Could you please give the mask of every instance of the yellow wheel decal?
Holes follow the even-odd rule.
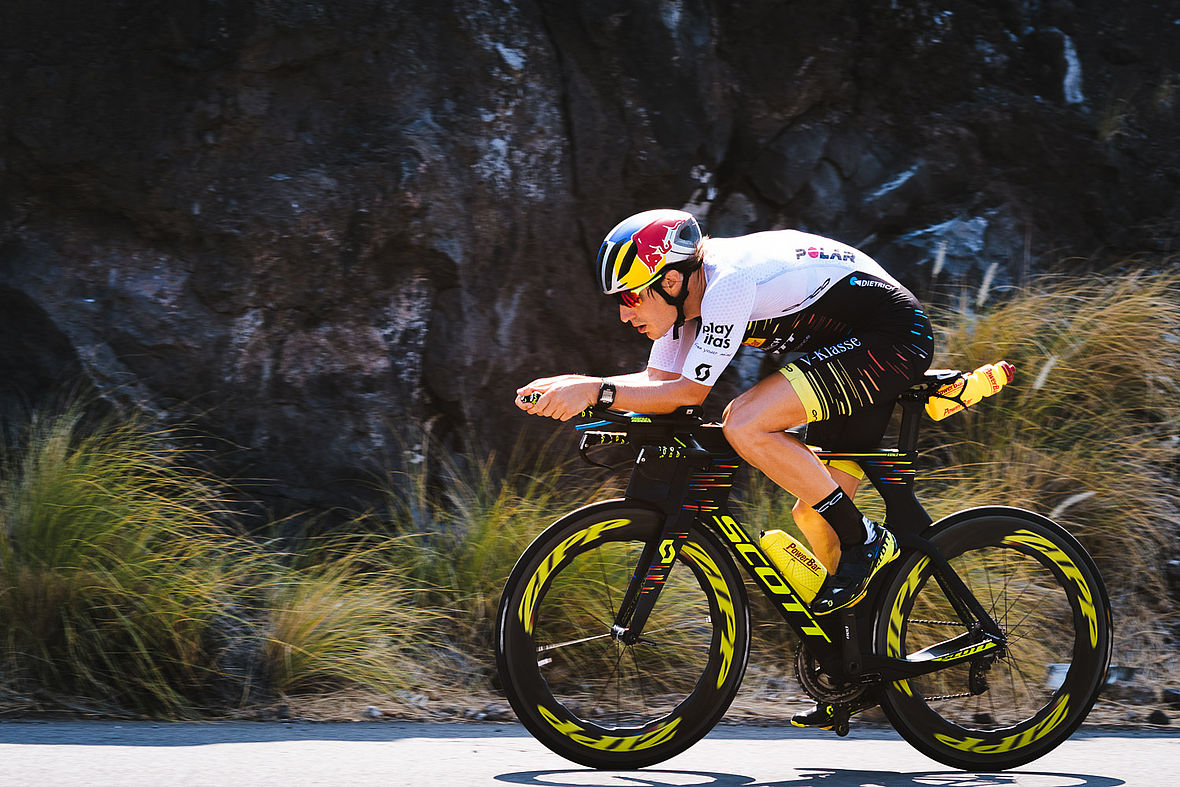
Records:
[[[985,744],[985,739],[977,736],[956,737],[942,734],[935,734],[935,739],[946,746],[966,752],[985,755],[1005,753],[1023,748],[1039,740],[1051,732],[1063,722],[1068,715],[1070,699],[1069,693],[1063,693],[1057,700],[1052,710],[1041,722],[1026,730],[1006,736],[995,743]]]
[[[890,656],[900,658],[904,657],[901,646],[901,634],[904,621],[904,610],[909,600],[917,590],[922,581],[922,573],[929,563],[928,558],[922,557],[915,565],[909,574],[904,585],[900,588],[894,600],[890,615],[889,627],[886,640],[886,654]],[[894,681],[894,687],[902,691],[909,696],[914,696],[907,680]]]
[[[653,747],[671,740],[675,735],[681,721],[680,717],[673,718],[647,732],[628,736],[596,736],[585,734],[586,728],[571,720],[562,720],[554,713],[541,704],[536,707],[540,715],[556,730],[578,744],[596,749],[616,752],[637,751]]]
[[[543,560],[527,583],[518,611],[518,617],[526,632],[531,635],[533,631],[533,613],[537,598],[546,581],[572,548],[579,545],[589,544],[599,539],[604,532],[628,525],[633,521],[629,519],[613,519],[594,524],[567,537]]]
[[[725,627],[722,635],[721,648],[722,663],[716,682],[716,687],[720,688],[727,678],[732,665],[735,647],[736,633],[736,615],[730,590],[714,561],[697,544],[689,543],[682,548],[682,552],[697,563],[705,573],[711,586],[715,592],[718,604],[725,618]]]
[[[1082,613],[1086,617],[1088,624],[1091,649],[1098,649],[1098,624],[1097,611],[1093,602],[1093,594],[1079,569],[1061,549],[1045,537],[1027,530],[1019,530],[1006,537],[1002,543],[1013,545],[1021,545],[1038,550],[1059,567],[1066,577],[1073,581],[1077,587],[1080,595],[1078,599]]]

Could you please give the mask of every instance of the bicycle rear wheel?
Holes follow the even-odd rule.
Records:
[[[718,722],[730,704],[744,675],[749,646],[748,605],[742,580],[724,549],[708,531],[694,529],[682,547],[639,641],[630,647],[611,637],[611,627],[644,545],[660,537],[661,514],[620,501],[613,501],[577,510],[542,533],[519,560],[504,590],[498,616],[496,644],[498,670],[506,694],[520,721],[542,744],[572,761],[595,768],[630,769],[661,762],[692,745]]]
[[[971,770],[996,771],[1015,767],[1040,757],[1069,737],[1089,712],[1105,679],[1113,639],[1109,602],[1103,581],[1087,552],[1068,533],[1047,519],[1014,508],[959,513],[933,528],[930,538],[974,595],[1002,629],[1008,643],[999,656],[991,654],[920,677],[892,683],[882,691],[882,707],[898,732],[919,750],[946,765]],[[966,632],[925,556],[911,553],[898,568],[882,598],[875,631],[877,652],[903,658]]]

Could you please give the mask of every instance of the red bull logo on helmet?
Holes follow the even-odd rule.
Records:
[[[635,247],[637,257],[654,275],[673,247],[673,240],[685,220],[658,220],[650,223],[633,234],[631,240]]]

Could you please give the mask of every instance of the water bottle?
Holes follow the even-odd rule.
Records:
[[[1011,364],[1005,361],[1000,361],[993,364],[987,364],[940,387],[937,392],[928,399],[925,408],[929,416],[937,422],[974,404],[983,398],[994,394],[1013,379],[1015,370]]]
[[[771,530],[763,533],[760,539],[760,545],[767,556],[805,603],[810,603],[815,597],[828,574],[825,568],[805,546],[786,532],[779,530]]]

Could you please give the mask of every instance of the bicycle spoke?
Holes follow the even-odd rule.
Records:
[[[536,647],[536,651],[540,653],[580,644],[612,637],[610,632],[602,634],[591,636],[569,641]]]
[[[609,542],[583,556],[571,555],[551,582],[539,607],[534,660],[558,702],[577,711],[581,718],[607,728],[639,726],[668,714],[694,692],[697,679],[709,663],[714,623],[707,601],[708,580],[698,575],[693,567],[680,561],[669,576],[644,630],[635,644],[627,645],[613,637],[612,624],[643,547],[642,542]]]
[[[967,666],[951,668],[910,681],[926,702],[938,704],[942,717],[971,728],[997,729],[1030,716],[1050,702],[1052,694],[1041,682],[1050,663],[1070,662],[1075,632],[1066,596],[1048,568],[1031,556],[1013,548],[997,546],[963,554],[951,561],[953,566],[1007,636],[1005,656],[995,660],[988,674],[987,691],[982,695],[973,695],[967,690],[971,673]],[[906,654],[947,639],[936,630],[953,624],[939,614],[949,606],[949,599],[929,582],[919,585],[904,634]],[[1045,631],[1056,632],[1056,637],[1046,639]]]

